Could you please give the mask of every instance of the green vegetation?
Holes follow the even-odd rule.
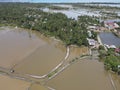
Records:
[[[120,57],[112,55],[111,53],[110,55],[106,56],[105,60],[104,58],[105,62],[105,65],[108,70],[111,69],[113,71],[117,72],[118,70],[118,65],[120,65]]]
[[[47,14],[41,17],[43,18],[40,19],[43,19],[38,21],[40,22],[35,23],[35,26],[33,26],[34,31],[35,30],[41,31],[39,32],[46,34],[44,35],[54,36],[59,39],[60,39],[64,42],[65,42],[66,45],[69,45],[74,44],[79,46],[83,45],[87,45],[87,39],[86,41],[87,36],[86,27],[83,26],[82,28],[77,21],[70,19],[66,18],[68,17],[61,13],[52,13],[54,14],[48,13],[50,14]]]
[[[91,31],[92,35],[91,38],[97,40],[97,32]]]
[[[49,78],[58,73],[58,69],[56,69],[56,70],[48,74],[47,77]]]
[[[97,24],[99,23],[97,19],[95,17],[85,16],[79,16],[79,17],[78,21],[73,19],[67,18],[67,16],[61,13],[50,13],[44,12],[39,8],[45,6],[45,4],[38,4],[20,3],[1,3],[0,6],[0,23],[1,21],[0,26],[17,26],[23,28],[29,29],[36,30],[42,33],[47,36],[53,36],[58,39],[62,40],[66,45],[70,45],[72,44],[80,46],[83,45],[87,46],[88,44],[87,40],[85,39],[89,36],[88,35],[86,27],[89,25],[93,24]]]
[[[71,64],[75,62],[84,58],[88,57],[90,55],[84,54],[86,55],[81,55],[78,57],[73,58],[70,62],[69,60],[69,64]]]
[[[117,22],[118,25],[120,25],[120,22]]]
[[[92,16],[88,16],[84,15],[85,16],[80,16],[78,17],[79,21],[79,23],[82,22],[81,24],[86,26],[89,25],[98,25],[99,24],[99,20],[97,19],[100,19],[94,16],[90,17]]]
[[[118,65],[120,65],[120,56],[118,55],[116,55],[116,53],[114,49],[108,49],[108,51],[105,51],[103,47],[101,46],[100,46],[99,50],[100,56],[99,54],[100,59],[104,61],[105,69],[107,70],[111,70],[115,72],[119,71],[118,70]]]

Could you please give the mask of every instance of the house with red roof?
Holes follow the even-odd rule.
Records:
[[[113,22],[104,22],[104,26],[110,30],[112,29],[119,28],[119,25],[117,23]]]

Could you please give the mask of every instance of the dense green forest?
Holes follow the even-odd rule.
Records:
[[[17,26],[23,28],[35,30],[39,31],[45,35],[50,36],[54,36],[56,38],[60,39],[67,45],[69,45],[74,44],[79,46],[84,45],[88,46],[88,43],[86,39],[88,37],[87,30],[88,29],[86,29],[89,24],[96,24],[100,23],[94,18],[96,17],[84,16],[79,16],[78,20],[70,19],[72,18],[67,18],[67,16],[61,13],[50,13],[44,12],[39,8],[44,7],[49,5],[47,4],[40,4],[22,3],[1,3],[0,6],[0,26]]]

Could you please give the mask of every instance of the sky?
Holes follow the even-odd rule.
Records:
[[[117,2],[115,3],[119,2],[120,4],[120,0],[0,0],[0,2],[37,2],[35,3],[40,2],[51,2],[55,3],[64,2],[69,2],[67,3],[72,2]]]

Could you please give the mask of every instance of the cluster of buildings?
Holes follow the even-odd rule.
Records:
[[[112,31],[118,35],[120,35],[120,26],[116,23],[120,22],[120,20],[106,20],[108,21],[104,21],[104,27],[108,29],[109,30],[114,30]]]
[[[119,28],[119,26],[115,21],[107,20],[109,21],[104,21],[104,26],[110,30],[114,29]]]
[[[103,26],[99,26],[95,25],[91,26],[88,26],[87,29],[91,31],[97,31],[98,32],[110,30],[118,31],[120,34],[120,26],[116,23],[120,22],[120,20],[108,20],[100,22],[103,23]]]
[[[92,35],[91,31],[97,32],[108,31],[112,30],[114,32],[120,35],[120,25],[119,27],[118,22],[120,22],[120,20],[105,20],[107,21],[102,21],[103,25],[104,26],[99,26],[95,25],[89,26],[87,27],[88,31],[88,36],[91,37]],[[88,42],[91,47],[98,47],[99,45],[99,44],[96,40],[87,38]],[[112,48],[116,49],[117,47],[114,45],[103,45],[107,48]]]

